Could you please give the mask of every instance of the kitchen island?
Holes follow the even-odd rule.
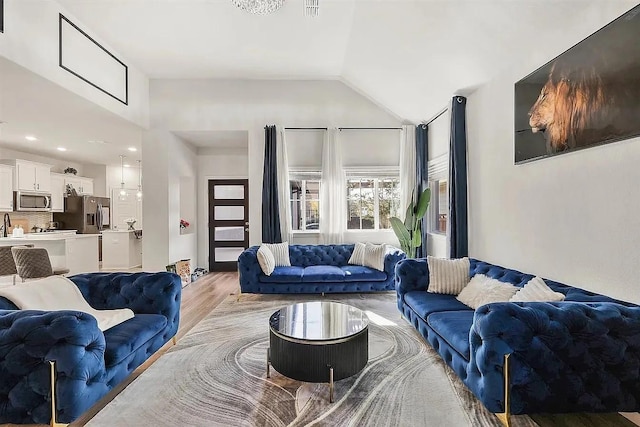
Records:
[[[47,249],[51,262],[53,268],[65,268],[69,269],[68,275],[90,272],[95,272],[99,271],[98,249],[98,234],[77,234],[73,231],[62,231],[42,233],[28,233],[21,237],[0,237],[0,246],[12,246],[30,244],[36,247]]]
[[[142,266],[142,230],[104,230],[102,233],[102,270],[124,270]]]

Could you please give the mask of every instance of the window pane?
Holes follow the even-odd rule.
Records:
[[[349,199],[348,202],[348,214],[347,229],[360,229],[360,205],[359,200]]]
[[[438,223],[437,230],[442,233],[446,233],[447,219],[449,207],[448,198],[448,184],[447,180],[440,180],[438,183]]]
[[[306,181],[306,198],[309,199],[314,199],[319,200],[320,196],[319,194],[320,186],[320,182],[318,181]]]
[[[380,179],[378,187],[379,209],[379,225],[380,229],[387,229],[391,228],[390,219],[391,217],[395,216],[399,217],[399,202],[400,196],[399,179]]]
[[[292,226],[292,230],[300,230],[302,226],[302,218],[301,205],[300,201],[292,200],[291,203]]]

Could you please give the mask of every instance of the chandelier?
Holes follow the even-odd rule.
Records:
[[[239,8],[245,11],[253,14],[264,15],[274,12],[280,8],[283,4],[285,0],[231,0],[232,3]]]

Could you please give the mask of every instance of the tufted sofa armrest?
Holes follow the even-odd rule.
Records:
[[[98,328],[96,319],[88,314],[75,311],[58,311],[50,312],[27,310],[0,310],[0,423],[49,423],[51,417],[50,406],[50,367],[48,361],[56,361],[58,421],[68,422],[78,416],[94,403],[91,399],[87,404],[85,396],[99,393],[103,396],[108,390],[105,378],[105,341],[103,333]]]
[[[469,336],[471,360],[467,368],[466,383],[492,412],[503,412],[503,356],[510,353],[511,391],[511,409],[514,414],[546,412],[610,412],[614,411],[633,412],[640,410],[640,307],[627,307],[613,303],[592,303],[561,302],[557,303],[496,303],[478,307]]]
[[[398,262],[395,267],[395,285],[398,302],[398,307],[402,313],[403,296],[408,292],[416,290],[427,290],[429,282],[429,273],[427,261],[424,257],[421,259],[405,259]]]
[[[257,285],[260,275],[262,271],[257,259],[257,252],[260,246],[252,246],[242,252],[238,259],[239,280],[241,291],[251,292]]]
[[[180,277],[174,273],[164,272],[150,273],[143,272],[139,273],[92,273],[76,275],[70,278],[78,287],[91,306],[97,309],[110,309],[129,308],[137,314],[161,314],[167,318],[168,325],[164,333],[167,341],[174,336],[178,329],[182,286]]]

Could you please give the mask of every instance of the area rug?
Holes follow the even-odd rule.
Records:
[[[399,314],[394,293],[360,295],[302,296],[243,295],[239,302],[233,295],[225,300],[173,347],[144,372],[89,422],[89,426],[352,426],[501,426],[496,418],[479,403],[440,357]],[[360,373],[335,383],[335,403],[328,403],[328,384],[310,384],[289,379],[272,370],[271,378],[266,379],[266,356],[268,344],[268,318],[278,308],[296,302],[321,299],[346,303],[364,310],[370,318],[369,341],[369,363]],[[539,425],[527,416],[518,416],[513,419],[513,426],[526,427]]]

